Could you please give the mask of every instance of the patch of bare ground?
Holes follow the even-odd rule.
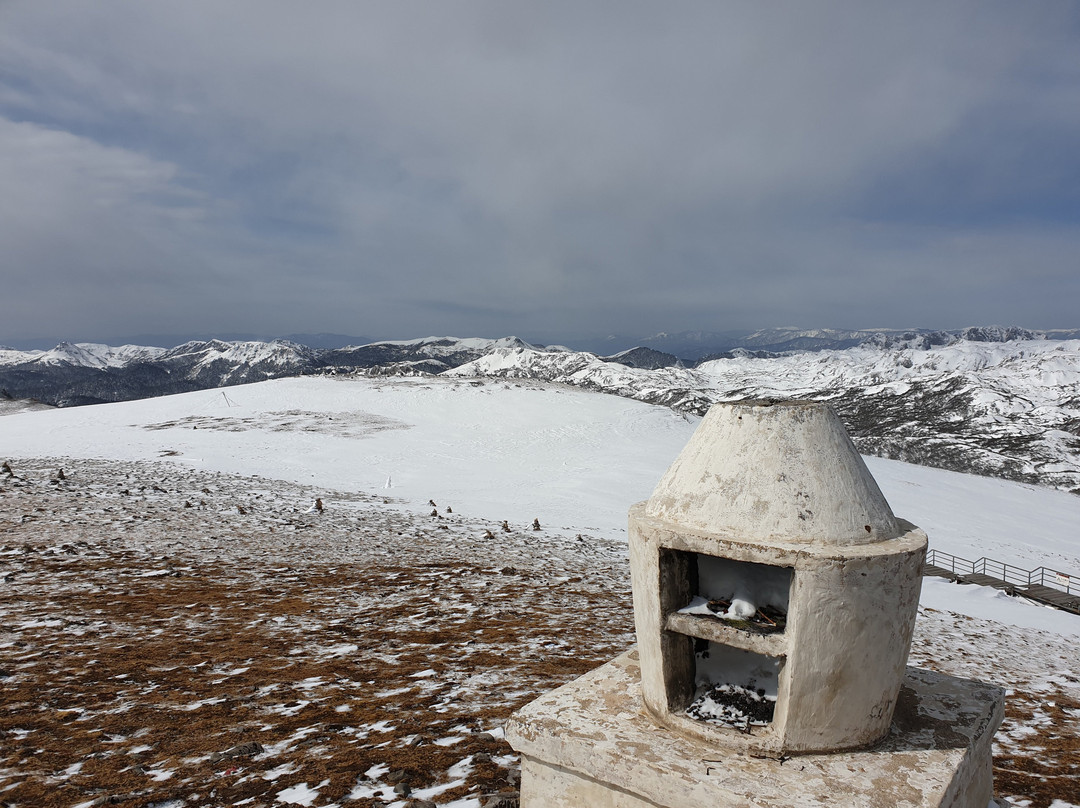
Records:
[[[1007,700],[1002,731],[997,738],[998,748],[994,757],[995,788],[1002,794],[1017,795],[1037,806],[1050,806],[1056,799],[1080,805],[1080,704],[1080,700],[1058,690],[1051,693],[1012,692]],[[1027,730],[1034,725],[1040,728],[1031,734]]]
[[[517,787],[517,759],[500,734],[512,710],[622,652],[634,640],[625,547],[593,538],[523,529],[505,533],[494,520],[409,513],[400,503],[369,495],[322,491],[276,481],[197,472],[176,465],[53,459],[12,462],[15,477],[0,479],[0,804],[7,806],[266,806],[288,804],[407,807],[412,799],[465,808]],[[1037,632],[1006,633],[996,624],[923,610],[911,662],[961,676],[995,681],[1009,688],[1007,715],[994,749],[997,792],[1041,808],[1058,799],[1078,803],[1080,692],[1074,680],[1075,648],[1049,655]],[[310,508],[317,496],[326,504],[322,513]]]

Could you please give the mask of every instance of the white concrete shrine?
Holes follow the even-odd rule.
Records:
[[[911,524],[897,520],[835,414],[823,404],[789,402],[737,404],[714,407],[648,499],[630,510],[631,569],[644,703],[657,720],[678,731],[710,741],[762,753],[799,753],[864,747],[882,739],[888,731],[904,671],[917,610],[927,536]],[[752,702],[757,690],[766,691],[756,727],[747,721],[692,718],[685,711],[713,685],[740,687]],[[784,628],[730,618],[736,601],[749,618],[766,605]],[[722,616],[704,607],[685,614],[694,597],[730,604]],[[725,697],[724,690],[713,695],[712,712],[732,713],[714,702]]]
[[[833,411],[821,403],[751,402],[714,406],[649,498],[630,511],[630,553],[638,647],[634,651],[525,707],[507,724],[507,738],[522,755],[522,806],[589,806],[639,808],[646,806],[939,806],[985,808],[992,794],[990,742],[1003,714],[1000,688],[905,668],[917,609],[927,536],[894,515]]]

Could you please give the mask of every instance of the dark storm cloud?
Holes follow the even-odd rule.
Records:
[[[0,238],[4,253],[0,337],[107,338],[125,333],[226,331],[521,335],[544,340],[594,332],[777,325],[895,326],[1014,322],[1035,327],[1075,325],[1074,300],[1080,299],[1080,154],[1080,25],[1073,5],[947,4],[511,4],[494,2],[361,4],[58,2],[11,2],[0,7]]]

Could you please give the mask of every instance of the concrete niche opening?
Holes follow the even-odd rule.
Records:
[[[670,675],[664,678],[669,713],[742,732],[770,725],[774,717],[784,659],[784,635],[794,572],[793,568],[749,562],[662,547],[659,553],[661,606],[668,640],[663,646]]]

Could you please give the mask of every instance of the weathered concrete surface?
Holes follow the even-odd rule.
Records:
[[[806,402],[747,402],[714,405],[656,488],[647,505],[646,516],[694,529],[751,542],[777,539],[791,543],[825,542],[833,544],[860,544],[895,538],[903,531],[835,413],[825,404]]]
[[[995,686],[908,668],[889,736],[877,747],[864,751],[783,759],[757,758],[660,728],[641,708],[637,654],[632,651],[531,703],[514,715],[506,727],[506,738],[522,755],[522,808],[684,808],[688,806],[741,808],[985,808],[992,795],[990,743],[1003,713],[1003,692]]]

